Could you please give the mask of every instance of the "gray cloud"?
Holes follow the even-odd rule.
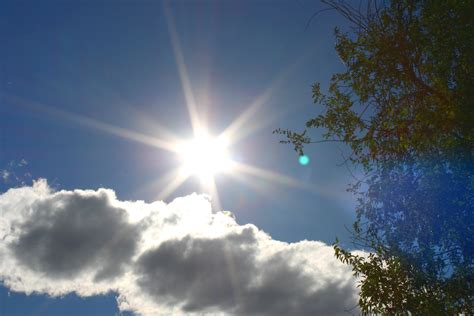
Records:
[[[303,272],[300,266],[292,264],[292,253],[282,250],[259,261],[259,241],[253,228],[248,227],[239,232],[234,232],[219,238],[198,238],[186,237],[182,239],[166,241],[157,248],[146,252],[139,259],[137,264],[138,284],[151,299],[163,299],[170,305],[180,305],[185,312],[220,312],[225,311],[232,314],[248,315],[344,315],[344,307],[353,304],[353,284],[331,280],[323,287],[314,287],[315,283],[314,275]]]
[[[20,263],[35,271],[40,272],[52,278],[73,278],[85,270],[100,267],[93,278],[97,281],[114,277],[121,274],[123,265],[130,261],[137,247],[139,232],[137,225],[128,224],[127,214],[125,210],[110,205],[110,197],[107,191],[99,191],[95,194],[90,195],[65,192],[61,192],[33,204],[31,217],[17,227],[20,233],[17,240],[11,243],[10,248]]]
[[[12,189],[0,195],[0,281],[15,291],[44,293],[54,296],[74,292],[84,297],[114,291],[118,293],[119,308],[145,315],[194,314],[285,315],[347,315],[346,311],[357,303],[357,290],[350,269],[335,260],[331,247],[316,241],[303,241],[296,243],[286,243],[275,240],[253,225],[238,225],[230,212],[212,212],[209,199],[195,194],[177,199],[168,205],[162,202],[147,203],[140,201],[119,201],[112,190],[81,190],[53,192],[43,179],[28,187]]]
[[[162,297],[166,299],[170,305],[182,305],[184,311],[200,311],[215,308],[219,310],[227,310],[231,309],[239,304],[241,285],[249,285],[252,280],[252,276],[256,275],[255,266],[255,238],[250,228],[240,233],[233,233],[217,238],[193,238],[189,236],[182,239],[166,241],[156,248],[145,252],[139,259],[137,264],[138,284],[153,300]]]

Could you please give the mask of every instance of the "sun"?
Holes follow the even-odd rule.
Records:
[[[330,194],[325,188],[316,188],[311,184],[306,183],[272,170],[242,162],[242,154],[237,155],[238,159],[232,159],[230,152],[238,151],[234,146],[242,140],[271,122],[271,115],[251,122],[281,84],[294,65],[283,72],[237,117],[216,137],[207,132],[206,124],[207,120],[201,120],[208,115],[201,111],[195,98],[179,41],[178,36],[172,15],[169,11],[167,15],[168,29],[172,44],[190,123],[194,137],[190,140],[186,141],[151,118],[144,118],[144,126],[152,126],[152,134],[128,129],[91,118],[56,109],[39,103],[7,96],[9,102],[30,108],[95,129],[177,155],[177,166],[170,169],[155,180],[145,184],[137,190],[151,191],[156,192],[155,200],[164,200],[168,198],[184,183],[191,177],[199,178],[204,193],[212,197],[213,208],[221,210],[219,199],[216,175],[224,173],[234,179],[250,185],[261,192],[265,192],[265,188],[255,184],[254,179],[258,178],[267,181],[269,185],[280,184],[315,191],[319,191]],[[310,157],[300,156],[300,165],[307,165]]]
[[[227,172],[231,170],[232,162],[228,149],[228,143],[221,137],[211,137],[208,133],[202,132],[191,140],[182,143],[179,147],[178,154],[181,160],[182,168],[186,174],[196,176],[201,180],[206,180],[211,179],[218,173]]]

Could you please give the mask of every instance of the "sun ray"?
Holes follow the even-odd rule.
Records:
[[[186,100],[186,104],[188,111],[189,116],[193,130],[195,134],[201,129],[199,116],[197,107],[194,95],[190,81],[181,46],[173,15],[167,3],[165,1],[164,6],[164,10],[166,18],[167,24],[172,46],[177,67],[184,95]]]
[[[218,211],[223,211],[219,195],[215,181],[215,177],[212,177],[208,179],[204,185],[210,192],[213,209],[213,210]]]
[[[234,143],[248,135],[248,132],[244,132],[243,126],[252,118],[253,118],[259,109],[268,101],[271,96],[277,85],[276,86],[275,82],[269,86],[262,94],[258,96],[254,102],[243,112],[222,132],[220,137],[222,137],[230,140]]]
[[[139,185],[134,189],[133,194],[136,196],[152,196],[152,201],[159,200],[158,196],[161,191],[177,176],[177,166],[165,172],[155,179],[151,181],[146,182]]]
[[[166,184],[162,190],[158,195],[158,200],[164,200],[168,198],[171,194],[175,192],[177,188],[181,186],[189,177],[189,174],[185,172],[182,168],[178,168],[173,170],[175,175],[176,176],[172,177],[171,181]]]
[[[232,178],[233,179],[249,187],[255,191],[263,195],[264,194],[266,193],[263,186],[259,185],[259,183],[255,181],[250,180],[249,176],[251,175],[240,172],[234,172],[230,174]]]
[[[237,302],[241,302],[242,298],[241,289],[237,275],[235,267],[235,263],[234,259],[233,254],[228,244],[224,244],[224,251],[225,259],[227,263],[227,269],[229,276],[231,285],[233,292],[234,298]],[[210,177],[202,184],[206,190],[210,190],[212,209],[215,212],[223,211],[216,183],[214,177]]]
[[[285,175],[281,174],[277,172],[246,164],[241,163],[234,161],[233,163],[233,167],[236,171],[261,178],[273,182],[277,182],[289,186],[303,189],[307,190],[312,191],[314,190],[314,186]]]
[[[98,120],[76,114],[41,104],[37,102],[28,101],[14,96],[6,95],[5,98],[10,102],[22,107],[49,114],[49,115],[74,122],[78,124],[102,131],[126,139],[130,140],[150,146],[173,152],[176,152],[177,148],[174,142],[167,141],[134,131],[102,122]]]
[[[127,110],[127,113],[131,113],[131,118],[136,125],[141,127],[144,132],[146,131],[146,135],[160,135],[160,138],[165,139],[174,144],[175,144],[182,140],[178,136],[178,135],[172,132],[161,124],[149,113],[142,111],[135,107],[130,106]]]
[[[258,177],[262,179],[267,180],[272,183],[276,182],[280,184],[309,191],[315,193],[322,194],[327,197],[333,197],[339,199],[344,199],[348,198],[344,195],[342,195],[337,191],[328,187],[300,181],[291,177],[284,175],[274,171],[254,166],[233,161],[232,169],[236,171],[233,175],[235,175],[239,172],[253,176]]]
[[[278,116],[278,114],[267,115],[264,124],[260,121],[257,125],[249,128],[248,123],[256,114],[270,99],[274,93],[285,81],[288,77],[301,63],[304,58],[304,56],[281,71],[277,76],[270,84],[232,123],[221,133],[221,137],[231,140],[232,143],[235,143],[252,133],[262,128],[267,124],[269,124],[272,120]]]
[[[101,88],[95,84],[88,88],[91,95],[102,97],[114,97],[113,101],[115,106],[120,108],[122,113],[127,113],[129,118],[134,120],[137,124],[135,126],[139,126],[148,132],[142,132],[142,134],[149,135],[159,135],[163,139],[167,139],[170,143],[178,141],[177,136],[168,129],[153,119],[153,115],[150,113],[143,112],[140,107],[136,107],[129,103],[124,101],[124,96],[119,93],[121,91]],[[38,81],[42,81],[50,89],[55,89],[59,93],[65,90],[73,91],[75,88],[71,85],[61,81],[56,80],[53,78],[45,78],[38,76],[34,76]]]
[[[183,142],[172,133],[144,115],[139,123],[142,128],[146,125],[158,135],[166,136],[165,139],[153,137],[146,133],[142,133],[106,123],[89,117],[79,115],[35,102],[28,101],[14,96],[6,96],[5,100],[17,105],[38,111],[117,136],[153,147],[166,150],[181,155],[182,165],[169,171],[157,181],[152,181],[144,188],[159,191],[157,198],[163,200],[167,198],[177,190],[184,182],[192,176],[199,176],[204,189],[211,195],[213,210],[221,211],[222,207],[214,175],[216,173],[226,173],[254,187],[258,187],[251,179],[259,178],[269,182],[321,193],[328,195],[333,192],[279,173],[274,171],[233,161],[227,156],[227,152],[215,151],[214,142],[202,141],[189,153],[184,152],[184,160],[181,146]],[[279,116],[281,112],[271,111],[259,120],[252,120],[256,115],[282,85],[291,73],[301,62],[305,58],[301,58],[283,70],[270,84],[216,139],[220,142],[225,143],[225,149],[235,143],[267,125]],[[165,1],[164,8],[169,34],[188,113],[194,135],[194,141],[207,137],[206,123],[200,115],[186,65],[174,17],[169,5]],[[218,166],[224,161],[222,168]],[[229,166],[225,160],[229,159]],[[207,157],[204,153],[211,154]]]
[[[234,259],[233,254],[228,243],[224,243],[224,253],[227,264],[227,270],[229,274],[230,281],[232,288],[235,301],[236,300],[238,304],[241,304],[243,299],[242,297],[242,293],[240,284],[239,279],[237,274],[237,270],[235,267],[235,263]]]

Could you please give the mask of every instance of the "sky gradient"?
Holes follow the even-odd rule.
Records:
[[[280,137],[271,133],[276,128],[302,129],[305,120],[321,111],[311,100],[311,85],[318,80],[324,89],[332,73],[344,69],[334,50],[333,27],[346,23],[332,11],[320,14],[306,26],[313,13],[323,8],[319,2],[309,1],[193,1],[172,2],[167,5],[158,1],[117,2],[103,1],[4,2],[0,15],[2,46],[0,54],[0,168],[3,172],[2,192],[25,183],[32,193],[32,179],[47,179],[47,187],[80,195],[75,189],[112,189],[119,202],[142,200],[150,206],[165,185],[164,176],[179,163],[175,154],[119,135],[125,130],[159,139],[167,139],[166,129],[182,139],[191,139],[192,133],[176,48],[177,40],[200,118],[214,135],[221,133],[257,101],[263,102],[236,131],[242,138],[230,148],[234,160],[283,175],[275,179],[247,175],[239,178],[219,173],[215,180],[222,210],[231,211],[237,220],[227,237],[239,239],[248,223],[256,237],[245,241],[260,249],[269,242],[281,241],[297,247],[315,247],[296,243],[303,240],[320,241],[330,245],[337,237],[347,241],[346,227],[354,220],[353,199],[345,190],[352,178],[345,166],[338,166],[343,160],[340,149],[333,143],[307,147],[309,163],[302,166],[290,145],[279,144]],[[71,294],[59,299],[10,292],[3,286],[0,290],[0,315],[64,314],[115,315],[118,311],[114,294],[98,297],[79,298]],[[208,193],[192,178],[164,199],[166,203],[193,193]],[[170,250],[197,244],[206,247],[209,236],[194,235],[198,239],[170,245]],[[147,276],[147,264],[154,256],[145,246],[139,272]],[[190,309],[208,305],[192,296],[181,300],[195,303]],[[250,261],[240,265],[262,277],[259,265],[248,265]],[[162,289],[148,287],[145,279],[140,285],[159,297]],[[238,311],[251,312],[255,306],[249,303],[238,305]],[[18,254],[31,247],[17,242]],[[33,231],[25,224],[20,239]],[[248,254],[250,258],[261,256],[260,250]],[[287,177],[303,186],[288,185]],[[170,16],[175,28],[175,38],[170,28]],[[49,199],[54,193],[44,193],[42,198]],[[183,291],[176,289],[175,300]],[[3,196],[6,205],[12,201]],[[263,231],[272,238],[262,237]]]

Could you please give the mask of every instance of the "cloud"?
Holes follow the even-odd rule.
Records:
[[[82,296],[90,296],[115,291],[118,295],[117,301],[121,310],[130,310],[143,315],[192,314],[287,315],[347,315],[346,311],[357,304],[357,290],[350,269],[336,260],[331,247],[319,241],[306,241],[287,243],[275,240],[252,224],[239,225],[231,212],[213,212],[208,197],[194,194],[177,199],[167,205],[163,202],[120,201],[110,189],[62,191],[54,192],[43,179],[30,186],[8,190],[0,196],[0,278],[6,286],[13,290],[28,293],[43,293],[56,296],[74,292]]]
[[[31,174],[25,171],[25,167],[29,162],[22,158],[19,162],[13,160],[8,163],[4,169],[0,170],[0,177],[2,181],[0,181],[0,186],[2,182],[11,186],[25,185],[25,183],[31,180]]]
[[[1,170],[0,173],[1,176],[4,181],[6,182],[9,178],[11,174],[8,170],[4,169],[6,170]]]
[[[96,192],[60,192],[49,198],[37,201],[33,206],[34,210],[27,219],[13,227],[19,231],[15,240],[9,246],[19,263],[36,272],[45,274],[53,278],[73,278],[87,270],[102,267],[94,274],[94,280],[98,281],[115,277],[121,274],[123,265],[129,262],[136,250],[139,236],[139,227],[128,223],[126,210],[112,206],[109,202],[113,197],[112,193],[105,190],[100,190]]]

